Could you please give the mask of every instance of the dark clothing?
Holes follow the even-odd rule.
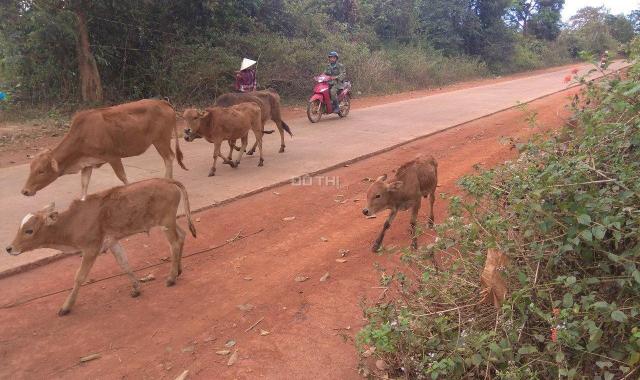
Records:
[[[341,63],[335,62],[337,63],[329,63],[325,70],[325,74],[336,78],[329,82],[331,99],[335,106],[339,105],[337,96],[338,90],[343,89],[343,82],[346,77],[346,71],[344,67]]]
[[[336,80],[333,80],[328,84],[333,85],[337,85],[339,89],[342,89],[343,83],[346,77],[346,71],[344,67],[341,63],[336,62],[335,64],[331,63],[328,64],[325,70],[325,74],[336,77]]]
[[[251,69],[246,69],[236,73],[236,81],[235,86],[237,91],[244,92],[248,92],[257,90],[257,83],[256,79],[255,70]]]

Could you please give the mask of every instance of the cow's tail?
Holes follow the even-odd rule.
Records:
[[[179,141],[179,139],[177,127],[177,122],[174,127],[175,139],[175,144],[176,158],[178,163],[184,170],[188,170],[184,164],[183,161],[184,156],[180,148]]]
[[[285,122],[281,120],[282,127],[292,138],[293,136],[293,135],[289,127]]]
[[[186,189],[182,183],[174,180],[174,184],[177,186],[181,193],[183,201],[183,206],[185,215],[187,219],[189,229],[193,237],[197,237],[196,229],[191,218],[191,213],[188,195]]]

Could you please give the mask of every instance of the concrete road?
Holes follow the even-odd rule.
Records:
[[[175,178],[185,184],[188,190],[192,209],[199,209],[280,183],[392,147],[406,142],[568,88],[563,78],[569,73],[565,67],[560,70],[513,80],[361,109],[355,110],[344,120],[334,115],[324,117],[320,123],[312,124],[305,119],[287,120],[294,134],[293,138],[286,137],[287,151],[283,154],[278,154],[279,140],[277,133],[265,137],[265,167],[257,167],[257,155],[244,157],[238,170],[219,164],[216,177],[207,177],[214,146],[202,140],[191,143],[181,142],[189,172],[176,166],[174,170]],[[15,233],[23,216],[53,201],[62,210],[80,194],[80,174],[62,177],[33,197],[24,197],[19,193],[30,170],[26,164],[0,170],[0,178],[2,221],[0,228],[0,247],[9,244]],[[164,164],[154,148],[142,155],[124,160],[128,177],[132,181],[164,175]],[[38,250],[15,257],[0,253],[0,273],[59,254],[52,250]],[[94,171],[90,188],[93,192],[121,184],[117,179],[109,166]],[[326,184],[332,186],[340,179],[326,178]],[[582,72],[589,70],[592,65],[578,65]],[[625,63],[617,62],[610,69],[622,68]]]

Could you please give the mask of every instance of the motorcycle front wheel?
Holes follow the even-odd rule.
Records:
[[[338,114],[341,118],[343,118],[347,116],[350,110],[350,98],[347,94],[340,103],[340,110]]]
[[[308,118],[311,123],[316,123],[321,119],[322,115],[322,104],[318,99],[308,102],[307,109],[307,114]]]

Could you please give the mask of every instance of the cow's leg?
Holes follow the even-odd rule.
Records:
[[[414,206],[411,211],[410,228],[411,237],[412,241],[411,246],[412,249],[417,249],[418,245],[417,235],[417,231],[416,226],[418,214],[421,204],[420,202],[421,198],[418,198],[418,200]]]
[[[117,177],[126,185],[129,183],[124,169],[123,164],[121,159],[118,159],[114,160],[109,162],[109,163],[113,169]]]
[[[281,141],[281,146],[279,150],[279,153],[284,153],[285,151],[285,147],[284,130],[282,126],[282,121],[279,117],[277,121],[275,121],[275,122],[280,135]]]
[[[124,249],[119,242],[117,242],[111,246],[110,249],[116,260],[118,264],[121,268],[127,275],[130,279],[132,283],[131,297],[136,297],[140,295],[140,282],[135,276],[130,267],[126,253]]]
[[[380,248],[386,232],[390,227],[397,213],[397,210],[391,210],[391,211],[388,217],[383,226],[383,228],[378,237],[375,241],[372,247],[372,252],[377,252]]]
[[[256,132],[254,129],[254,133],[258,147],[259,151],[259,162],[257,166],[262,167],[264,162],[263,155],[263,149],[262,138],[263,136],[262,129],[261,129]]]
[[[435,199],[435,186],[434,189],[430,194],[429,197],[429,211],[428,224],[429,228],[433,229],[434,225],[434,215],[433,210]]]
[[[86,198],[88,192],[88,188],[92,172],[93,167],[92,166],[88,166],[81,169],[81,186],[82,188],[81,199],[83,202]]]
[[[246,150],[248,143],[248,135],[244,135],[246,136],[242,137],[241,142],[242,143],[238,158],[235,162],[235,167],[238,167],[242,158],[243,154]]]
[[[236,140],[228,140],[229,148],[230,148],[229,153],[227,159],[230,161],[234,160],[233,159],[233,151],[236,150],[241,150],[235,146],[235,144]]]
[[[81,264],[79,268],[76,273],[74,285],[72,290],[61,308],[58,313],[59,316],[63,316],[69,313],[75,302],[80,288],[82,284],[85,280],[90,270],[93,265],[98,254],[94,249],[93,251],[87,251],[83,252]]]
[[[156,149],[162,158],[164,162],[165,166],[165,178],[173,178],[173,160],[175,156],[171,148],[170,138],[169,140],[164,140],[157,142],[153,144]]]
[[[258,145],[258,144],[257,140],[256,140],[253,145],[251,149],[247,152],[247,155],[252,155],[254,154],[256,149]]]
[[[164,232],[170,244],[172,256],[172,267],[169,276],[166,281],[166,286],[170,287],[174,285],[178,276],[182,270],[181,259],[185,236],[185,233],[176,225],[174,220],[173,225],[166,226]]]
[[[215,141],[214,144],[213,163],[212,167],[211,167],[208,175],[209,177],[214,176],[215,176],[217,162],[218,156],[220,156],[221,145],[222,141]]]

